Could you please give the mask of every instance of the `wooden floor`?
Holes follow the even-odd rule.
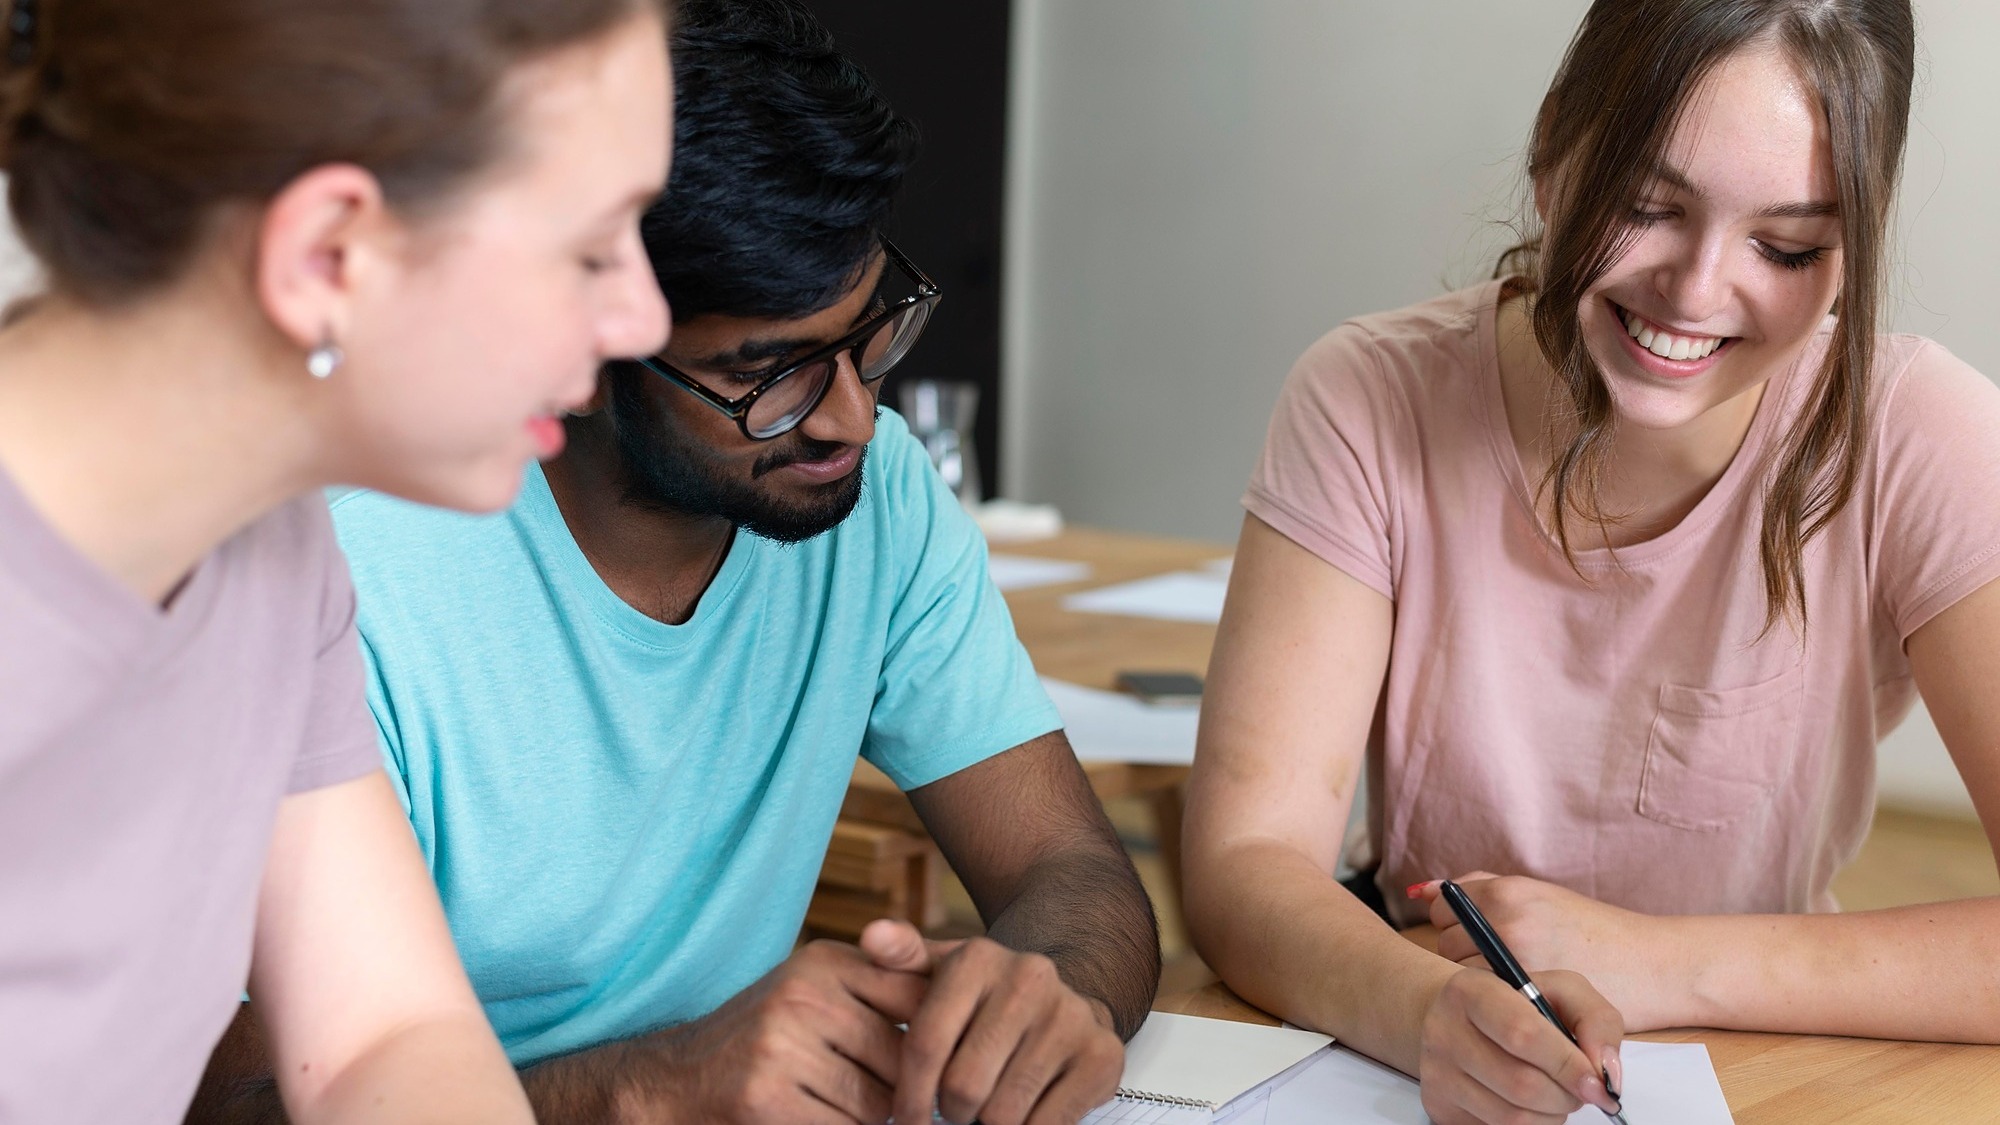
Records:
[[[1844,909],[1855,911],[2000,893],[2000,873],[1981,827],[1974,821],[1882,809],[1857,860],[1838,876],[1833,887]],[[1111,803],[1108,810],[1156,904],[1170,901],[1162,896],[1166,883],[1144,805],[1136,801]],[[1179,915],[1163,906],[1160,919],[1164,967],[1160,994],[1167,995],[1198,987],[1216,978],[1189,947]],[[979,933],[980,923],[970,900],[956,880],[947,878],[946,897],[951,919],[946,929],[959,933]]]

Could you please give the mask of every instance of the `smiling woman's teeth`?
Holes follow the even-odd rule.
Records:
[[[1721,337],[1687,337],[1655,330],[1649,323],[1629,312],[1624,312],[1624,323],[1629,335],[1643,347],[1657,356],[1671,360],[1697,360],[1707,357],[1725,341]]]

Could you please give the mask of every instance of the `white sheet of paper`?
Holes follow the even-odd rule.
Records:
[[[999,589],[1003,591],[1018,590],[1087,580],[1092,573],[1089,563],[1067,560],[1059,560],[999,553],[989,555],[989,573]]]
[[[1430,1125],[1422,1107],[1417,1084],[1399,1072],[1347,1050],[1335,1048],[1274,1093],[1267,1109],[1265,1125]]]
[[[1149,704],[1127,693],[1103,691],[1045,677],[1041,682],[1060,712],[1069,741],[1080,761],[1114,761],[1145,764],[1188,765],[1193,762],[1199,709],[1192,706],[1161,706]]]
[[[1265,1125],[1428,1125],[1415,1080],[1349,1051],[1335,1049],[1272,1092]],[[1621,1049],[1625,1081],[1623,1108],[1630,1125],[1734,1125],[1705,1047],[1700,1044],[1661,1044],[1628,1040]],[[1606,1115],[1588,1106],[1569,1117],[1567,1125],[1606,1125]]]
[[[1631,1125],[1672,1122],[1690,1125],[1733,1125],[1733,1118],[1721,1089],[1706,1047],[1700,1043],[1668,1044],[1628,1041],[1621,1046],[1625,1088],[1621,1090],[1623,1114]],[[1587,1110],[1571,1116],[1571,1125],[1602,1125],[1603,1116]]]
[[[1228,580],[1228,574],[1211,569],[1204,571],[1179,571],[1078,593],[1065,599],[1062,606],[1069,610],[1212,624],[1219,621]]]

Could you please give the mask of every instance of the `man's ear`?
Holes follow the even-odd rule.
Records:
[[[302,350],[344,338],[357,281],[370,256],[361,244],[372,233],[379,235],[388,216],[380,185],[372,173],[351,163],[316,166],[292,181],[267,203],[258,226],[254,260],[256,296],[273,325]]]

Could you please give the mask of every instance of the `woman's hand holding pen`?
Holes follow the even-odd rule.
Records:
[[[1515,991],[1486,969],[1466,968],[1446,980],[1423,1019],[1419,1074],[1424,1108],[1435,1125],[1556,1125],[1587,1103],[1609,1111],[1616,1108],[1599,1073],[1606,1060],[1614,1060],[1624,1031],[1619,1013],[1578,974],[1566,972],[1536,973],[1536,983],[1575,1033],[1582,1047],[1573,1044]]]
[[[1647,1030],[1684,1024],[1671,1010],[1673,997],[1689,995],[1662,948],[1673,933],[1668,921],[1603,903],[1560,886],[1529,877],[1475,872],[1454,878],[1532,974],[1557,967],[1582,974],[1625,1015],[1627,1030]],[[1484,968],[1483,958],[1440,895],[1438,880],[1410,887],[1411,897],[1428,902],[1432,924],[1439,930],[1438,953],[1467,967]]]
[[[1617,1125],[1625,1125],[1618,1104],[1623,1072],[1617,1057],[1624,1030],[1623,1017],[1583,976],[1568,970],[1541,970],[1533,979],[1464,886],[1448,882],[1413,885],[1408,892],[1412,900],[1429,898],[1441,932],[1455,931],[1455,940],[1472,947],[1474,963],[1448,978],[1424,1017],[1419,1074],[1427,1113],[1442,1125],[1461,1121],[1486,1123],[1557,1122],[1586,1103],[1598,1107]]]

